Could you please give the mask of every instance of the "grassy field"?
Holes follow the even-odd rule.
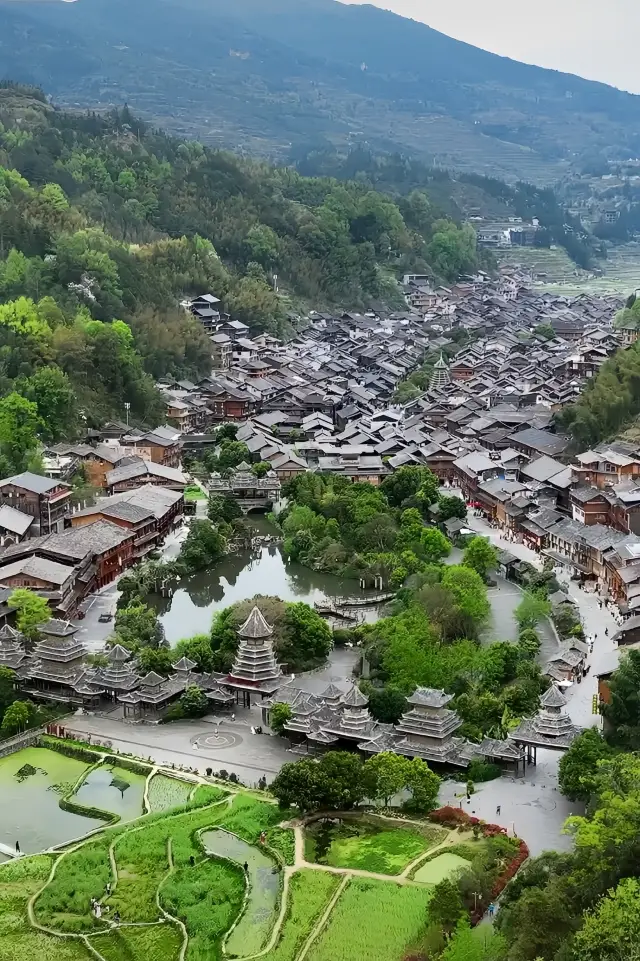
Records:
[[[287,915],[275,947],[265,955],[263,961],[295,961],[306,940],[340,883],[340,876],[329,873],[304,869],[295,873],[291,879],[289,889],[289,899]]]
[[[202,500],[207,500],[207,496],[199,486],[195,485],[189,485],[185,488],[184,495],[184,500],[187,502],[196,502]]]
[[[336,905],[325,928],[312,946],[307,956],[307,961],[398,961],[403,955],[420,937],[428,924],[428,905],[431,894],[430,889],[359,878],[352,878]]]
[[[446,878],[450,878],[461,870],[466,869],[471,867],[471,862],[455,854],[449,853],[442,853],[427,862],[416,871],[414,878],[418,882],[435,885]]]
[[[447,831],[434,827],[416,828],[410,825],[393,827],[372,818],[353,823],[348,821],[342,822],[338,828],[318,823],[305,828],[305,857],[307,861],[320,863],[335,867],[352,868],[382,874],[397,875],[415,859],[446,838]]]
[[[107,961],[177,961],[182,941],[180,931],[171,924],[166,923],[147,927],[137,927],[121,928],[115,931],[93,937],[89,941]]]
[[[28,901],[46,881],[54,859],[46,854],[24,860],[15,861],[2,867],[0,871],[0,961],[89,961],[89,956],[83,944],[79,941],[55,939],[31,929],[28,923],[26,910]]]

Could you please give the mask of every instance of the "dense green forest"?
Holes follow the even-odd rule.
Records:
[[[358,146],[345,153],[340,153],[331,148],[291,151],[298,171],[308,176],[325,176],[357,181],[379,190],[402,196],[416,189],[427,189],[430,197],[447,215],[459,219],[474,213],[498,219],[508,216],[517,216],[528,222],[537,217],[543,229],[536,234],[536,246],[547,247],[554,243],[563,246],[571,258],[584,269],[592,266],[595,258],[606,255],[605,247],[583,228],[576,219],[571,217],[558,201],[553,189],[522,182],[511,185],[495,178],[472,173],[452,173],[440,167],[430,167],[418,158],[397,154],[376,155],[371,150]]]
[[[603,364],[596,378],[590,381],[574,403],[563,408],[555,417],[558,429],[570,434],[576,449],[583,450],[604,440],[611,440],[618,437],[634,442],[640,442],[640,433],[635,422],[640,414],[640,341],[625,349],[620,349]],[[620,312],[616,322],[632,326],[640,321],[640,302],[635,302],[632,307]]]
[[[288,334],[295,309],[336,305],[352,308],[378,303],[402,305],[396,278],[407,270],[426,271],[437,279],[450,280],[478,265],[474,231],[440,215],[423,191],[415,190],[397,200],[359,183],[304,176],[294,170],[249,161],[149,129],[125,107],[105,115],[63,113],[51,107],[42,92],[5,83],[0,88],[0,396],[0,447],[11,469],[23,469],[40,439],[57,441],[109,416],[121,416],[127,400],[136,419],[152,424],[162,419],[163,406],[152,379],[168,374],[199,377],[210,369],[209,341],[200,328],[177,304],[184,296],[205,291],[217,293],[232,316],[248,323],[252,330]],[[22,433],[19,443],[10,442],[19,423]]]

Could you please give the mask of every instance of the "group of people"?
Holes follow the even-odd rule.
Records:
[[[91,897],[91,911],[96,919],[101,919],[104,911],[108,915],[111,911],[111,905],[103,905],[101,901],[94,897]],[[120,912],[116,909],[113,914],[112,921],[113,924],[120,924]],[[112,888],[111,882],[108,882],[105,887],[105,897],[108,898],[111,896]]]

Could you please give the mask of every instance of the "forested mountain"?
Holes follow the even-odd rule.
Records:
[[[430,272],[436,279],[450,280],[478,266],[474,231],[442,217],[424,192],[413,190],[395,199],[356,182],[304,177],[294,170],[251,161],[149,130],[125,108],[102,116],[56,111],[40,90],[0,84],[0,398],[0,452],[7,450],[4,439],[23,421],[26,432],[9,457],[9,469],[22,469],[33,447],[28,436],[54,440],[108,416],[122,416],[126,400],[134,417],[153,424],[163,417],[163,406],[152,380],[168,374],[197,377],[210,370],[210,343],[198,324],[177,305],[184,296],[214,291],[234,317],[248,323],[252,330],[283,334],[291,329],[293,307],[340,305],[347,309],[381,302],[402,305],[396,278],[406,271]]]
[[[365,142],[375,150],[411,152],[447,167],[485,172],[512,180],[551,182],[578,157],[603,150],[613,155],[637,155],[640,148],[640,98],[601,84],[509,60],[452,39],[421,24],[371,6],[349,6],[330,0],[138,0],[77,0],[73,3],[0,0],[0,75],[41,85],[65,104],[104,107],[126,103],[178,133],[196,135],[208,143],[284,159],[292,149]]]

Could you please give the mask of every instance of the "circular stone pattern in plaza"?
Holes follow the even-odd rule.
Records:
[[[220,750],[235,747],[241,744],[243,739],[240,735],[226,731],[221,731],[208,734],[202,734],[197,736],[192,739],[191,743],[202,749]]]

